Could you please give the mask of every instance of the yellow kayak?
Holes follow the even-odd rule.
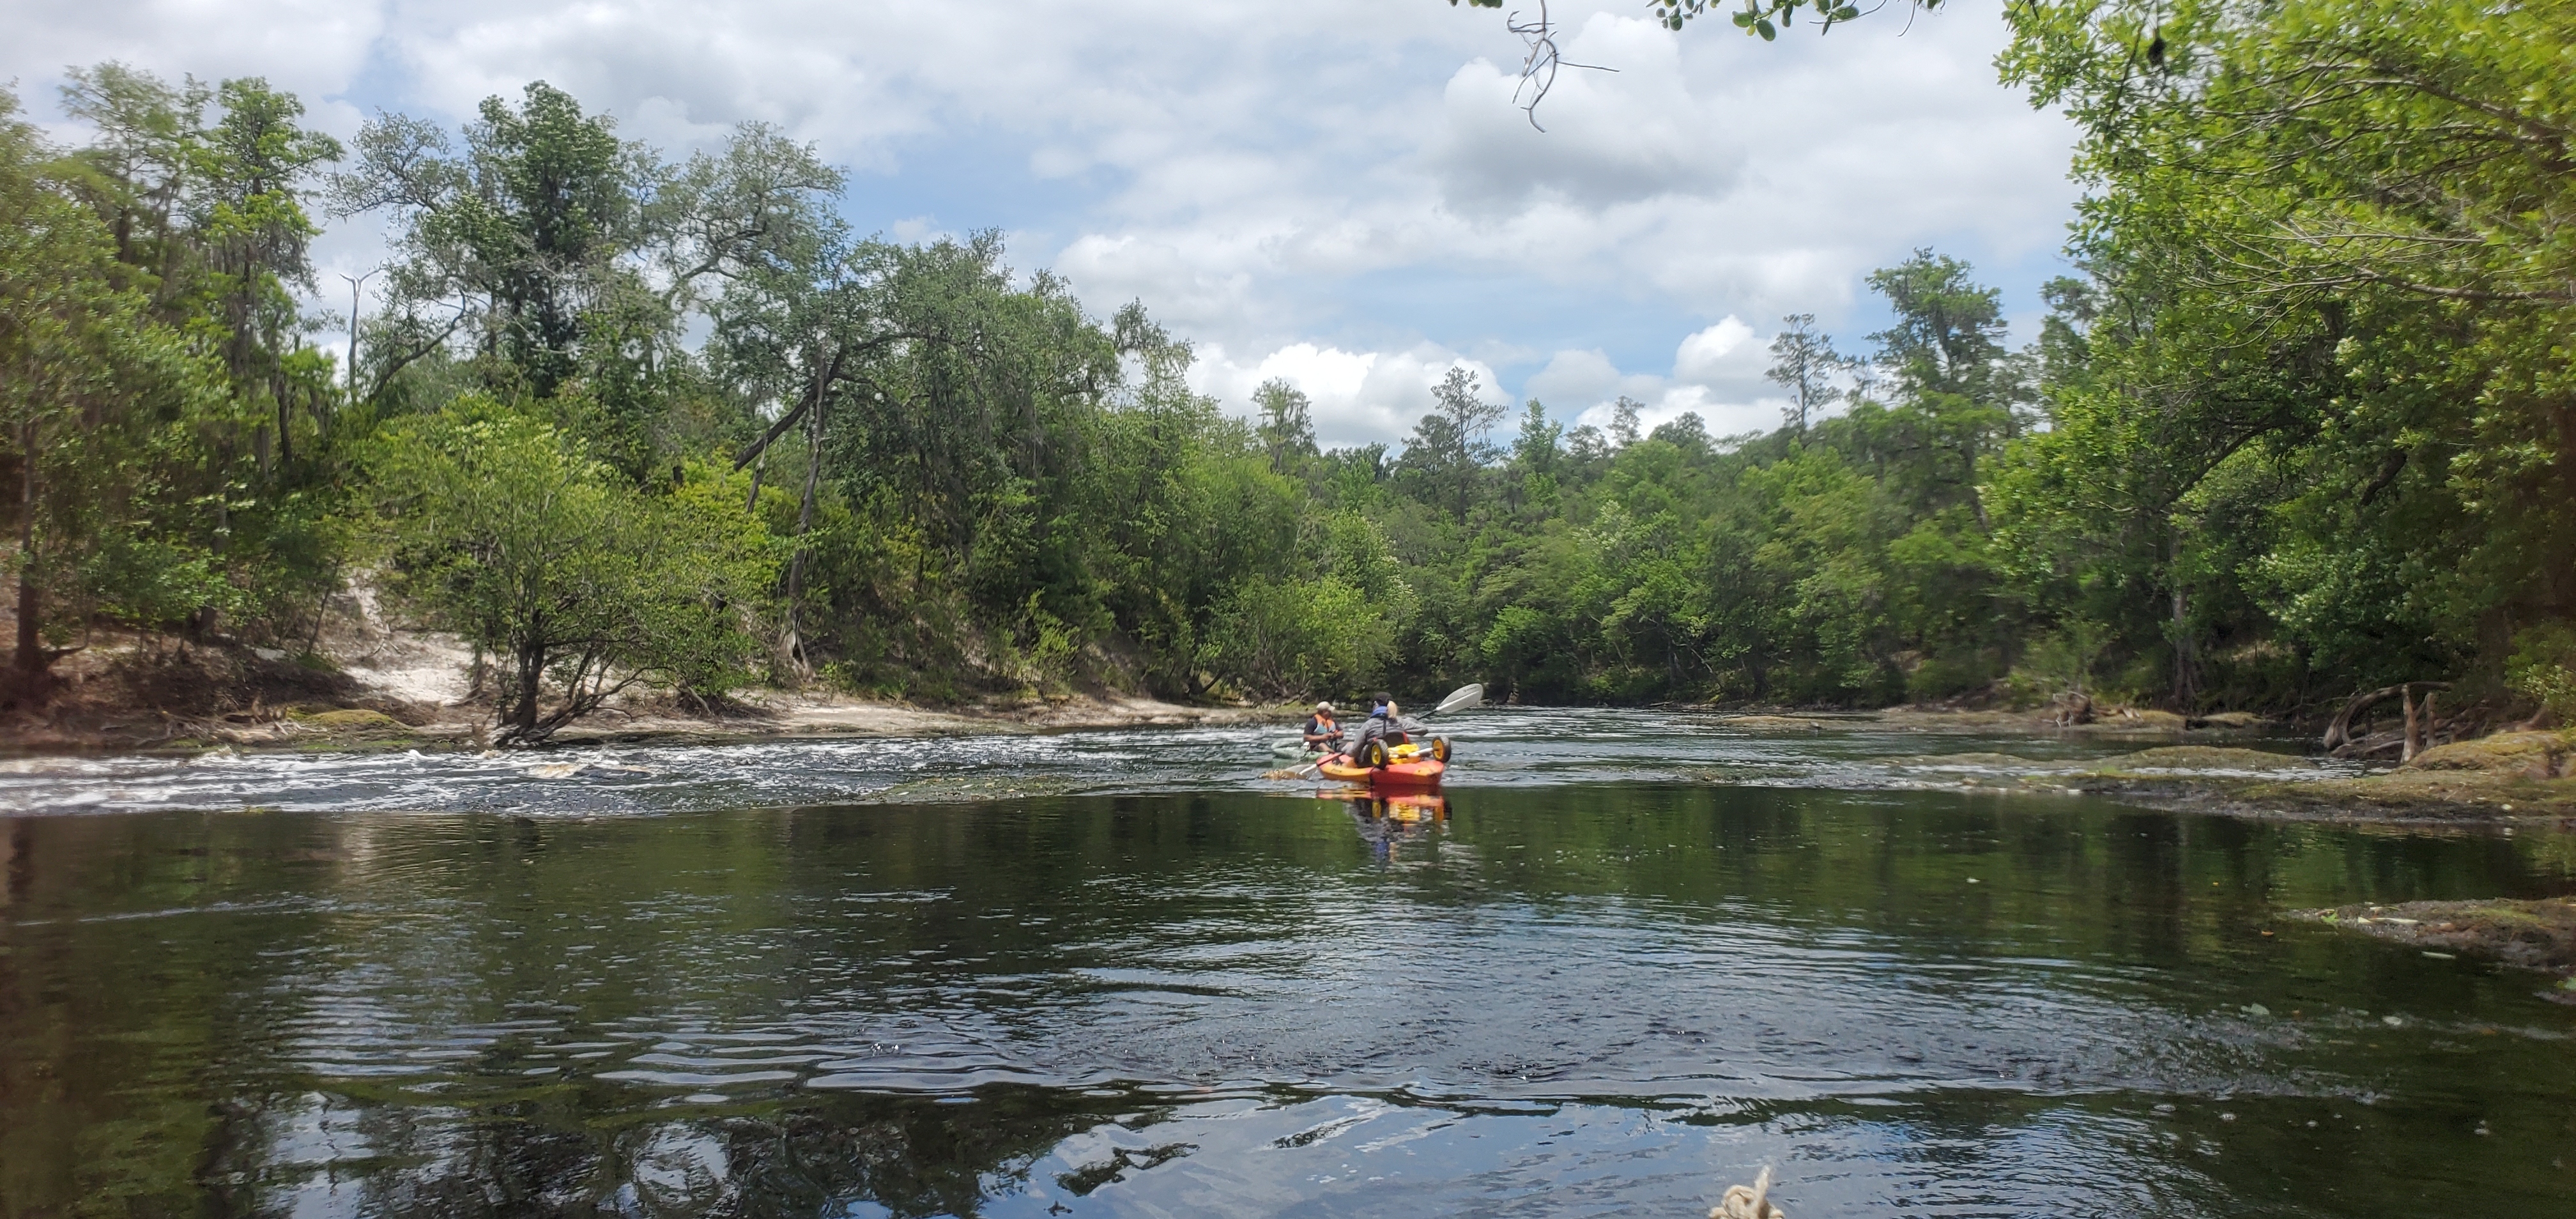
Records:
[[[1331,755],[1319,767],[1321,775],[1346,783],[1383,788],[1425,788],[1438,786],[1445,771],[1446,744],[1444,740],[1431,746],[1401,745],[1385,751],[1383,764],[1376,766],[1363,765],[1344,755]]]

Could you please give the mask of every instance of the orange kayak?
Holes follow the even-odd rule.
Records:
[[[1384,788],[1425,788],[1438,786],[1445,771],[1445,763],[1426,756],[1411,760],[1391,762],[1384,767],[1372,768],[1356,765],[1338,755],[1320,765],[1321,775],[1346,783]]]

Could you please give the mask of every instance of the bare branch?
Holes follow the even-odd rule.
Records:
[[[1542,131],[1546,130],[1536,121],[1536,109],[1552,89],[1560,66],[1616,73],[1617,69],[1563,59],[1555,38],[1556,30],[1552,23],[1546,1],[1541,0],[1536,21],[1523,22],[1517,10],[1506,18],[1506,28],[1524,41],[1527,50],[1514,100],[1519,103],[1525,92],[1529,98],[1522,106],[1533,128]]]

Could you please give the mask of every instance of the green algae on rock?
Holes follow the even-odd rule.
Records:
[[[2561,898],[2537,900],[2418,901],[2385,906],[2357,905],[2292,912],[2292,916],[2428,950],[2459,953],[2564,976],[2576,974],[2576,900]]]

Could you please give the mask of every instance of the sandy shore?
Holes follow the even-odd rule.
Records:
[[[1283,708],[1184,705],[1142,697],[1066,695],[975,704],[951,709],[931,709],[830,695],[792,695],[765,693],[739,711],[717,716],[606,713],[557,733],[553,743],[672,741],[694,742],[836,736],[912,737],[1146,727],[1171,727],[1292,721],[1295,713]]]
[[[931,708],[829,695],[762,692],[716,714],[692,714],[671,706],[611,707],[558,731],[547,746],[656,742],[692,744],[813,737],[926,737],[1120,728],[1294,722],[1292,709],[1186,705],[1136,697],[1068,696]],[[485,709],[405,702],[364,695],[355,707],[316,701],[201,718],[140,712],[68,715],[10,726],[5,745],[29,752],[190,752],[214,746],[277,749],[483,748],[491,728]]]

